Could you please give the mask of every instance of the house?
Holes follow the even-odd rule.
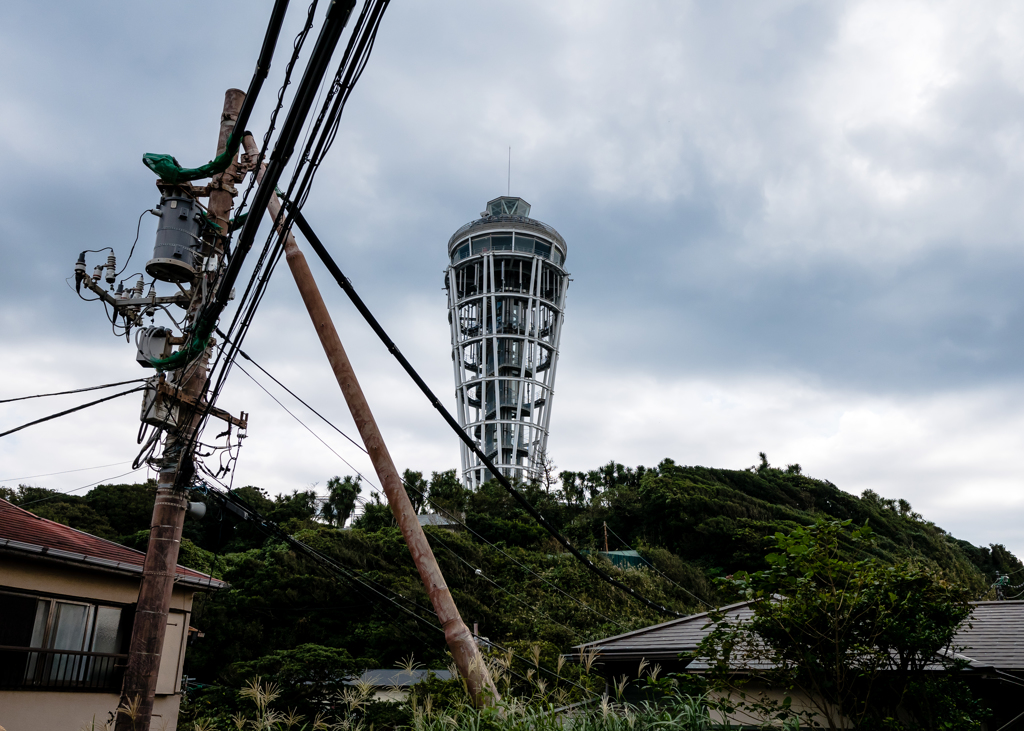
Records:
[[[145,554],[40,517],[0,499],[0,725],[8,731],[78,731],[94,721],[99,728],[117,708]],[[176,729],[183,664],[194,593],[224,588],[226,583],[178,565],[158,678],[152,729]]]
[[[1024,731],[1024,601],[975,601],[970,619],[962,625],[953,642],[959,656],[968,663],[963,676],[972,689],[994,712],[989,728]],[[570,659],[577,661],[589,658],[600,673],[612,684],[621,677],[636,678],[641,662],[660,666],[661,674],[682,672],[701,673],[708,667],[693,655],[701,641],[713,628],[708,613],[702,613],[577,646]],[[727,622],[743,622],[754,616],[750,601],[720,608]],[[766,697],[781,700],[786,695],[779,690],[752,682],[746,689],[750,693],[763,693]],[[734,725],[757,725],[760,720],[737,712],[725,720]],[[810,699],[790,694],[794,709],[812,709]]]
[[[457,517],[441,513],[432,513],[428,514],[421,514],[417,516],[419,524],[424,527],[430,526],[452,531],[459,531],[462,527],[462,523]],[[463,522],[465,517],[464,513],[460,515]]]
[[[364,671],[360,677],[346,682],[346,685],[365,688],[369,698],[376,700],[395,702],[405,701],[409,696],[412,686],[424,681],[433,676],[440,680],[446,681],[451,679],[452,673],[448,670],[406,669],[398,668],[396,669],[371,669]]]

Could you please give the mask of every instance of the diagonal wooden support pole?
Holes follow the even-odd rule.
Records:
[[[438,565],[395,465],[389,453],[304,256],[290,231],[284,242],[286,260],[296,283],[374,467],[396,520],[408,546],[437,616],[444,630],[447,643],[474,702],[479,707],[494,705],[500,698],[473,636],[463,621]],[[276,221],[282,207],[275,193],[268,204],[268,214]],[[259,153],[253,137],[247,135],[244,140],[246,152],[251,156]]]

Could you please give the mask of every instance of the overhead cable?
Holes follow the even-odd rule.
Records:
[[[31,426],[79,411],[92,406],[133,393],[144,390],[144,386],[125,391],[69,409],[26,423],[4,432],[0,433],[0,438],[14,433]]]
[[[120,382],[117,382],[94,386],[58,392],[54,392],[6,399],[0,400],[0,404],[46,397],[64,395],[103,389],[134,383],[142,382],[146,380],[145,378],[139,378]]]
[[[35,500],[18,504],[17,507],[25,508],[25,506],[69,495],[82,490],[102,484],[111,484],[109,481],[121,478],[138,471],[143,468],[137,468],[121,474],[110,477],[69,490],[61,492],[55,491],[51,495]]]
[[[688,616],[649,599],[613,577],[595,564],[571,544],[509,481],[471,437],[460,426],[401,352],[361,299],[302,214],[300,209],[286,199],[285,204],[291,217],[336,281],[388,350],[392,354],[455,433],[481,461],[491,474],[522,508],[568,551],[603,581],[624,591],[646,606],[668,615],[680,618]]]
[[[51,473],[46,473],[34,475],[5,478],[0,478],[0,483],[6,482],[10,482],[23,479],[31,479],[71,473],[83,471],[88,471],[101,468],[126,464],[129,462],[120,462],[118,463],[113,463],[87,468],[81,468]]]
[[[680,585],[658,569],[655,565],[642,555],[639,557],[653,570],[679,589],[687,594],[698,602],[710,609],[715,609],[712,605],[695,594]],[[634,550],[630,545],[620,537],[610,528],[608,528],[610,533],[630,550]]]
[[[621,628],[628,626],[600,612],[521,562],[500,547],[489,541],[465,522],[453,516],[448,517],[479,540],[493,549],[509,561],[549,586],[573,602],[604,620]],[[326,424],[364,453],[369,454],[364,446],[356,441],[309,404],[241,349],[237,352],[271,379],[275,383],[322,420]],[[331,447],[297,416],[271,395],[274,401],[333,453],[371,488],[378,489],[375,484]],[[436,502],[431,499],[429,495],[403,479],[402,481],[405,488],[414,492],[436,509],[441,509]],[[244,373],[269,395],[269,391],[243,369]]]

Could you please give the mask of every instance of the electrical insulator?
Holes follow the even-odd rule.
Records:
[[[94,270],[93,275],[92,273],[92,278],[94,282],[98,282],[102,276],[103,267],[101,265],[97,265]]]
[[[145,266],[146,273],[158,280],[177,283],[191,281],[195,278],[197,261],[202,242],[201,237],[207,224],[193,199],[183,196],[170,195],[162,197],[160,205],[151,212],[159,216],[153,257]]]
[[[74,267],[74,273],[76,285],[76,292],[80,292],[81,284],[86,275],[86,269],[85,256],[86,252],[83,251],[80,255]]]
[[[137,298],[141,297],[145,286],[144,283],[143,278],[140,276],[135,285],[133,292],[133,296]]]
[[[115,271],[116,273],[116,257],[112,252],[107,259],[105,281],[112,287],[116,278]]]
[[[120,300],[121,299],[125,299],[126,295],[124,289],[123,281],[118,284],[117,289],[115,293],[115,298]]]
[[[155,285],[155,280],[150,286],[149,290],[146,296],[151,298],[155,298],[156,294]]]

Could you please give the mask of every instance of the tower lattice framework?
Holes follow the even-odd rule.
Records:
[[[509,479],[531,480],[540,478],[546,451],[568,277],[564,265],[567,249],[564,239],[552,227],[529,217],[531,206],[519,197],[501,197],[490,201],[480,218],[461,227],[448,241],[450,264],[446,272],[458,422]],[[478,457],[462,444],[463,483],[475,488],[490,478]]]

